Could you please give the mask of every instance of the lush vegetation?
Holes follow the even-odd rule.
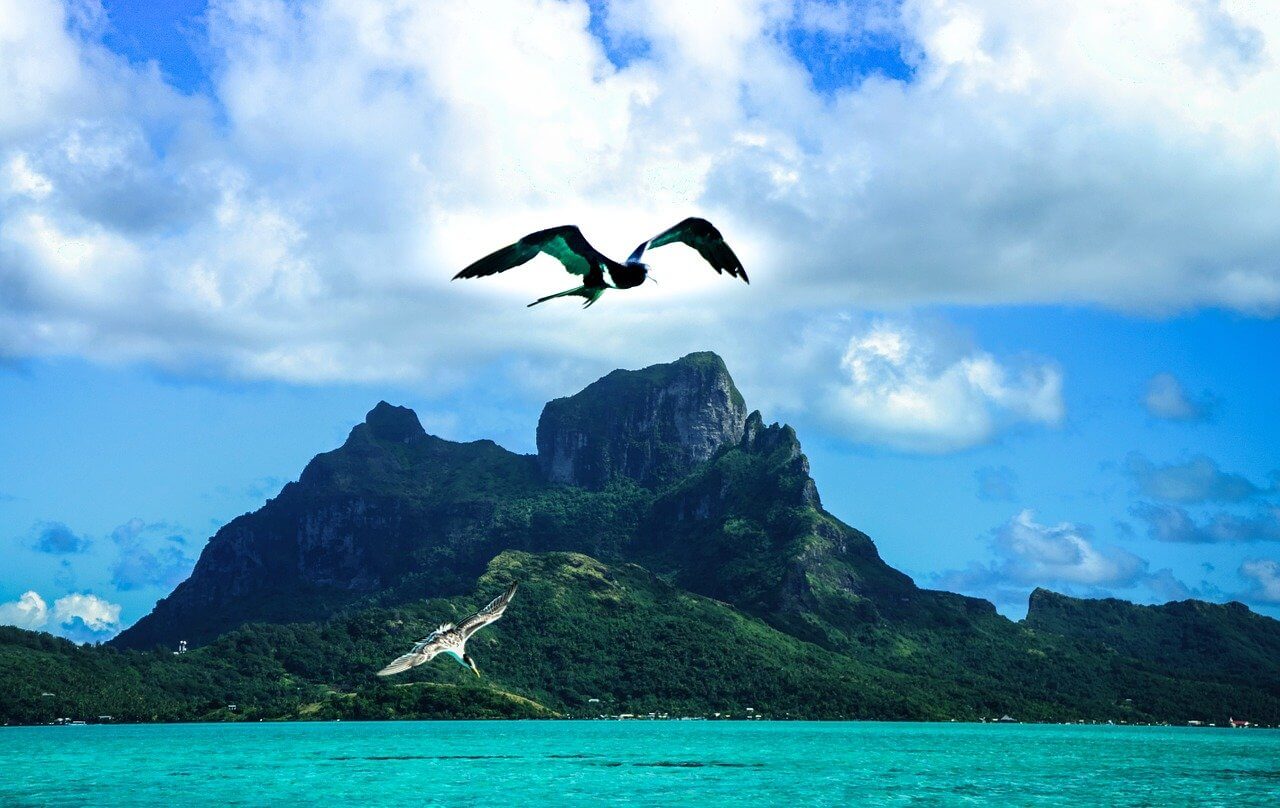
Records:
[[[1153,666],[1083,640],[1009,624],[1013,630],[977,636],[941,632],[912,634],[882,626],[865,634],[865,645],[839,653],[796,638],[720,602],[675,587],[636,565],[609,565],[577,553],[531,554],[509,550],[493,560],[469,596],[386,605],[370,601],[351,605],[322,622],[247,625],[184,655],[77,646],[64,640],[11,628],[0,629],[0,722],[29,723],[110,715],[117,721],[586,716],[657,711],[678,715],[746,714],[748,706],[769,717],[973,720],[1010,713],[1024,720],[1219,721],[1227,714],[1280,722],[1280,695],[1263,685],[1224,680],[1220,671],[1191,672]],[[437,625],[464,616],[514,578],[523,583],[505,619],[475,636],[470,649],[485,675],[479,679],[447,657],[388,680],[373,675],[380,666]]]

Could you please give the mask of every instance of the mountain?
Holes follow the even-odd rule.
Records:
[[[1150,670],[1174,670],[1202,676],[1216,676],[1243,688],[1260,687],[1280,696],[1280,684],[1271,672],[1280,658],[1280,622],[1254,613],[1241,603],[1216,604],[1192,599],[1155,606],[1143,606],[1116,599],[1077,599],[1038,587],[1030,597],[1026,625],[1040,632],[1076,638],[1100,649],[1143,663]]]
[[[538,423],[536,458],[514,454],[489,441],[461,444],[426,435],[412,411],[380,402],[340,448],[313,458],[298,478],[258,511],[232,520],[209,541],[190,578],[112,644],[125,649],[203,643],[247,621],[315,619],[373,592],[391,599],[466,592],[490,559],[505,548],[532,551],[568,550],[646,565],[692,591],[723,600],[775,624],[811,635],[856,633],[884,618],[927,624],[995,616],[993,606],[983,601],[923,590],[881,560],[871,539],[824,511],[795,431],[750,414],[720,357],[699,353],[639,371],[615,371],[573,396],[549,402]]]
[[[582,714],[592,697],[611,710],[735,711],[750,706],[777,716],[973,719],[1009,713],[1028,719],[1186,720],[1231,714],[1280,723],[1280,623],[1235,605],[1173,604],[1161,607],[1072,599],[1038,590],[1026,621],[1010,622],[984,600],[925,589],[881,560],[872,539],[825,510],[796,433],[749,410],[718,355],[700,353],[641,370],[613,372],[574,395],[548,403],[537,426],[537,456],[517,455],[489,441],[456,443],[426,434],[412,411],[380,402],[339,448],[318,456],[261,509],[234,519],[211,538],[190,577],[105,649],[59,649],[57,670],[98,671],[148,688],[174,680],[182,685],[142,697],[156,716],[220,717],[213,704],[236,693],[239,706],[269,716],[466,715],[460,687],[488,714]],[[388,682],[370,673],[440,621],[455,619],[513,577],[523,581],[518,602],[473,651],[487,677],[477,684],[443,661]],[[0,659],[26,659],[40,643],[22,634],[0,642]],[[28,701],[39,678],[9,680],[0,667],[0,697],[10,685]],[[202,661],[221,678],[191,681],[189,658]],[[168,652],[181,639],[196,649],[179,658]]]

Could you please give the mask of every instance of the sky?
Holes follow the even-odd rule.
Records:
[[[1237,600],[1280,617],[1280,329],[1280,118],[1280,8],[1230,0],[1046,3],[1005,0],[492,1],[485,9],[447,0],[0,0],[0,621],[98,642],[137,620],[186,576],[216,528],[260,505],[383,399],[415,408],[428,431],[454,440],[488,438],[529,453],[540,406],[618,367],[639,367],[708,348],[724,356],[750,407],[797,427],[827,509],[873,536],[885,559],[924,585],[986,597],[1016,620],[1037,585],[1088,598]],[[747,266],[753,284],[726,283],[682,246],[648,254],[659,284],[607,295],[588,312],[564,300],[526,310],[524,303],[568,285],[549,257],[495,280],[449,283],[457,268],[533,229],[576,222],[599,249],[616,256],[688,214],[714,220]]]

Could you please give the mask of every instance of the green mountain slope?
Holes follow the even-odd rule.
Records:
[[[344,610],[323,623],[255,624],[237,629],[211,644],[181,655],[87,647],[17,629],[0,632],[0,721],[29,722],[108,713],[118,720],[180,720],[299,717],[488,716],[534,717],[568,713],[673,711],[687,714],[740,713],[757,704],[800,717],[943,718],[947,705],[929,697],[929,683],[869,667],[800,641],[717,602],[678,590],[635,565],[612,567],[578,553],[500,554],[481,578],[477,595],[385,607],[364,605]],[[485,671],[481,680],[446,657],[394,678],[380,679],[373,672],[441,622],[460,619],[514,578],[523,582],[515,603],[504,619],[475,637],[469,650]]]
[[[357,602],[321,622],[247,625],[189,653],[122,651],[107,646],[79,647],[53,636],[0,628],[0,723],[36,723],[109,714],[117,721],[197,720],[551,717],[658,712],[680,715],[745,714],[748,707],[770,717],[936,720],[973,720],[1009,713],[1026,720],[1159,721],[1236,714],[1274,722],[1280,715],[1280,697],[1259,687],[1178,677],[1085,641],[1017,627],[1017,641],[979,639],[974,646],[999,657],[999,669],[953,666],[964,675],[943,675],[906,661],[941,652],[904,640],[897,671],[883,666],[880,653],[841,654],[807,643],[720,602],[679,589],[636,565],[608,565],[577,553],[531,554],[509,550],[494,558],[470,595],[387,606]],[[513,580],[522,581],[516,600],[503,619],[475,636],[469,649],[485,675],[480,679],[447,658],[385,680],[373,672],[441,622],[457,621]]]

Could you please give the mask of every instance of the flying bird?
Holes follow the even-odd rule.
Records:
[[[581,286],[537,299],[531,306],[556,298],[574,296],[585,298],[584,309],[594,304],[606,289],[627,289],[639,286],[649,277],[650,266],[640,261],[646,250],[677,242],[692,246],[719,274],[724,272],[749,284],[749,279],[740,261],[715,227],[706,219],[691,217],[641,243],[622,264],[594,249],[576,225],[565,225],[535,232],[478,260],[455,275],[454,279],[483,277],[499,273],[526,263],[542,252],[557,259],[567,271],[583,278]]]
[[[449,623],[444,624],[416,644],[411,651],[397,658],[378,672],[379,677],[398,673],[427,662],[441,654],[447,654],[460,664],[469,667],[478,677],[480,673],[474,661],[466,652],[465,647],[468,640],[475,632],[501,618],[519,585],[513,581],[506,590],[477,612],[456,625]]]

